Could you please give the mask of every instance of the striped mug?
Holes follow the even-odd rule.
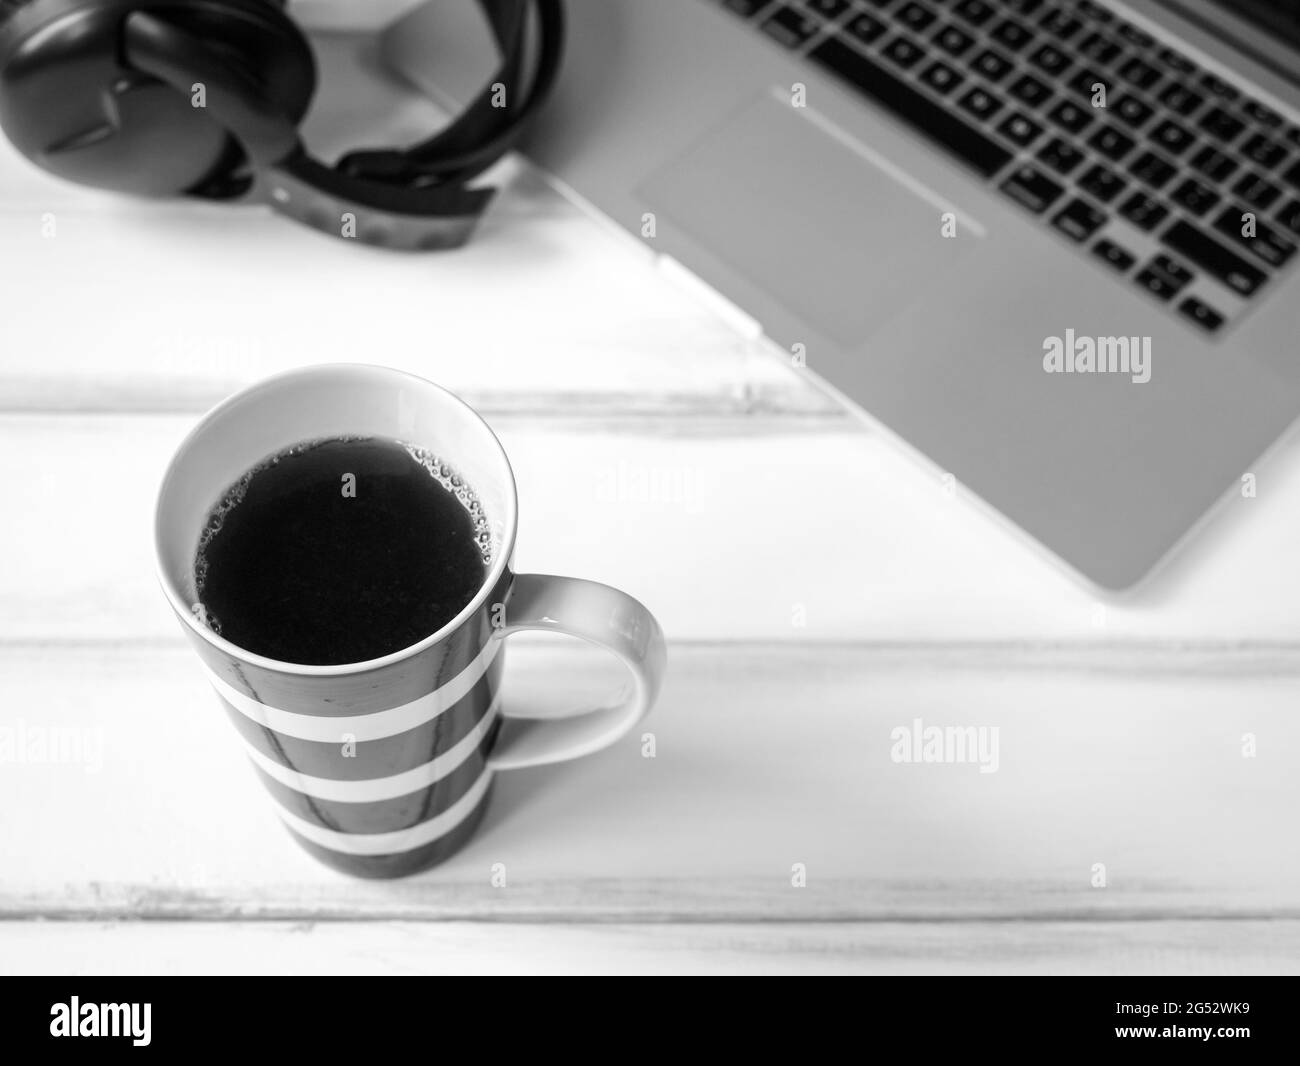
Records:
[[[206,415],[180,446],[161,481],[155,519],[155,545],[160,582],[261,780],[269,790],[292,837],[324,863],[353,875],[381,878],[409,875],[443,861],[467,841],[484,814],[495,772],[573,759],[602,749],[629,731],[651,708],[662,682],[667,657],[660,625],[641,603],[613,588],[580,579],[512,573],[511,558],[516,536],[517,491],[506,453],[486,423],[460,399],[425,380],[386,368],[332,364],[277,375],[230,398]],[[480,591],[449,624],[402,651],[357,664],[314,666],[275,661],[237,647],[209,628],[195,606],[194,558],[209,510],[242,475],[268,457],[305,441],[351,435],[393,438],[447,458],[477,492],[492,531],[491,563]],[[626,664],[631,682],[615,705],[561,717],[532,717],[501,691],[504,640],[510,633],[531,629],[569,634],[610,650]]]

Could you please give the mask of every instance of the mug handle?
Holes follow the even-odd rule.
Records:
[[[540,719],[503,712],[502,727],[486,765],[493,770],[507,770],[549,764],[577,758],[603,749],[631,730],[650,710],[662,686],[666,665],[666,650],[662,630],[654,616],[636,599],[609,586],[577,578],[524,574],[515,576],[507,599],[501,637],[525,630],[548,631],[578,637],[615,654],[631,673],[631,690],[616,704],[595,709],[576,709],[565,717]]]

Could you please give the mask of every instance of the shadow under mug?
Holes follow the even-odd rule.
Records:
[[[261,779],[278,802],[278,813],[298,842],[324,863],[353,875],[382,878],[409,875],[446,859],[470,838],[484,813],[495,772],[568,760],[603,749],[633,728],[651,708],[661,687],[667,657],[660,625],[640,602],[610,587],[579,579],[513,573],[510,566],[517,526],[517,491],[506,453],[486,423],[463,401],[429,382],[388,368],[331,364],[283,373],[236,394],[207,414],[180,446],[163,477],[155,517],[155,544],[160,582]],[[492,533],[492,560],[482,589],[449,624],[410,647],[370,662],[312,667],[275,661],[237,648],[206,625],[197,606],[192,563],[209,510],[242,475],[270,456],[302,442],[347,435],[386,437],[426,449],[452,466],[478,494]],[[627,666],[631,683],[611,706],[543,720],[502,702],[503,645],[508,634],[531,629],[572,635],[609,650]]]

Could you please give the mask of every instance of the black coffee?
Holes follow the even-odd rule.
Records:
[[[340,438],[301,444],[262,462],[231,487],[210,513],[195,560],[196,589],[208,626],[238,647],[280,661],[312,665],[347,664],[380,657],[413,645],[454,618],[483,586],[491,543],[481,504],[456,472],[429,454],[382,438]]]

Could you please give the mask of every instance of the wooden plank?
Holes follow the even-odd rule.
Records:
[[[500,217],[485,224],[481,240],[461,253],[420,259],[346,246],[265,216],[258,208],[233,209],[199,205],[143,207],[116,202],[81,212],[39,205],[0,214],[0,236],[12,251],[2,276],[12,294],[0,380],[0,410],[203,411],[240,387],[289,368],[323,362],[377,362],[437,380],[488,410],[620,413],[652,411],[830,410],[830,405],[769,356],[763,356],[659,272],[652,261],[572,218],[530,218],[510,234]],[[57,217],[58,238],[42,240],[39,218],[48,211]],[[591,242],[612,245],[592,256]],[[246,269],[249,256],[260,263],[257,273]]]
[[[131,645],[0,649],[0,721],[14,737],[81,738],[63,761],[10,758],[0,769],[0,916],[69,918],[639,920],[864,920],[1300,918],[1300,857],[1291,840],[1300,744],[1292,680],[981,669],[976,665],[916,668],[862,658],[853,647],[671,647],[668,686],[645,730],[655,735],[655,758],[646,758],[639,734],[592,758],[552,769],[502,774],[483,830],[458,857],[429,874],[397,883],[357,882],[327,870],[298,849],[281,828],[189,651]],[[534,643],[511,649],[506,691],[572,705],[613,679],[608,664],[568,644]],[[911,730],[916,719],[931,726],[997,728],[997,772],[984,773],[976,763],[895,762],[896,729]],[[496,863],[505,863],[506,887],[490,884]],[[1242,757],[1245,735],[1255,737],[1257,757]],[[1106,887],[1094,887],[1099,862],[1105,866]],[[796,886],[796,863],[806,868],[806,887]]]
[[[1292,442],[1253,499],[1239,501],[1147,589],[1126,599],[1102,603],[961,497],[946,495],[940,480],[873,435],[847,429],[834,433],[781,420],[587,422],[495,416],[491,418],[513,460],[520,487],[522,521],[517,562],[522,570],[577,574],[624,588],[648,602],[674,640],[797,640],[866,642],[888,646],[1048,645],[1080,641],[1109,659],[1129,645],[1164,647],[1266,660],[1293,655],[1297,637],[1293,605],[1300,601],[1300,565],[1291,531],[1300,523],[1300,443]],[[0,640],[174,640],[178,632],[152,577],[151,523],[154,494],[169,454],[195,421],[192,416],[32,416],[0,417],[0,478],[8,488],[0,503]]]
[[[1294,974],[1300,970],[1300,923],[1291,921],[1008,923],[673,924],[634,925],[368,922],[364,923],[0,923],[0,973],[11,975],[107,975],[200,974],[245,975],[526,974],[976,974],[1191,975]]]

